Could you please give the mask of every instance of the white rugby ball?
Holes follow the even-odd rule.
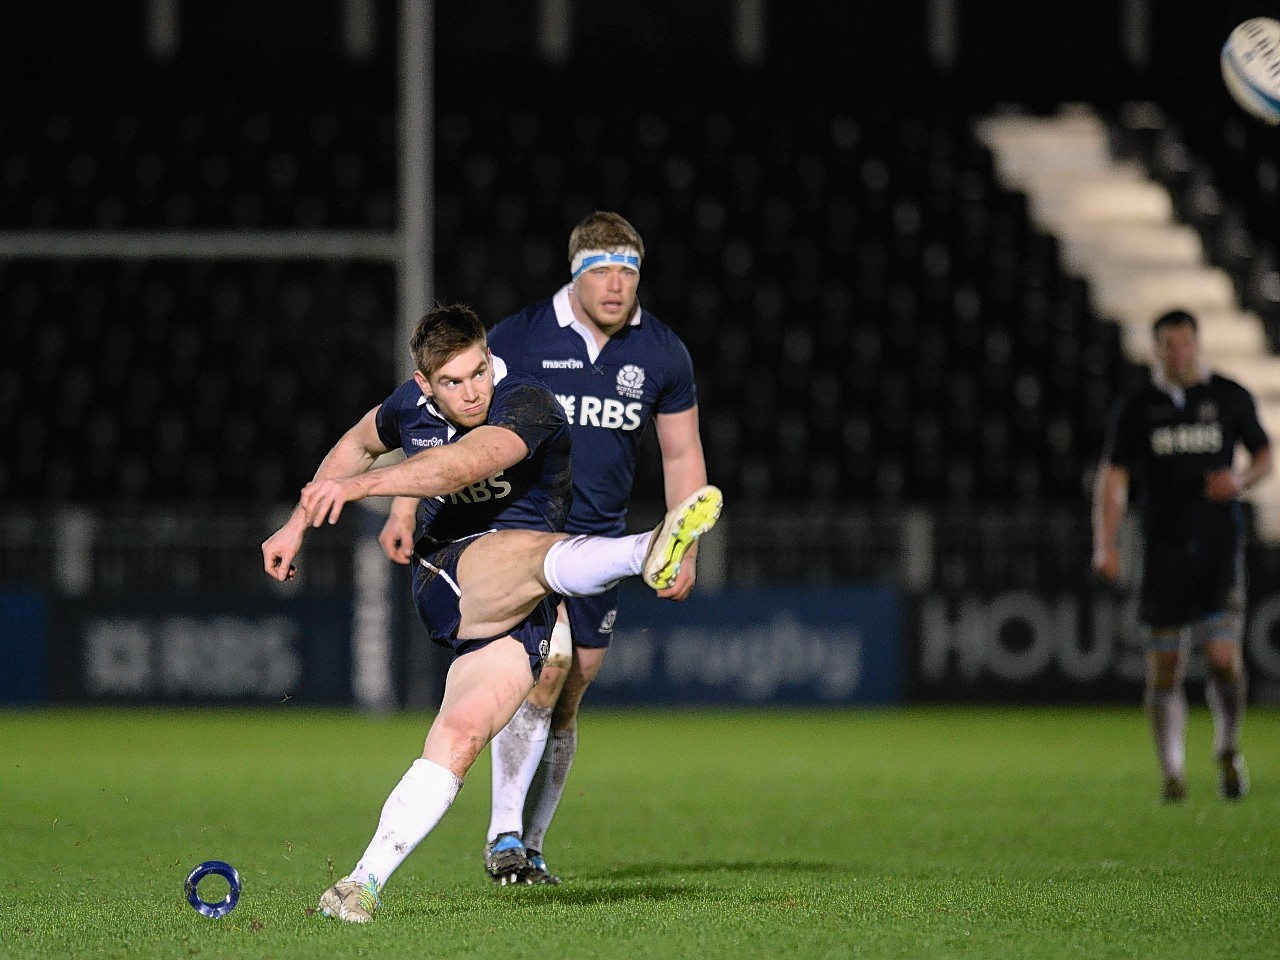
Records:
[[[1224,44],[1221,54],[1221,70],[1226,87],[1237,104],[1249,114],[1271,125],[1280,124],[1280,21],[1265,16],[1246,20],[1234,28]]]

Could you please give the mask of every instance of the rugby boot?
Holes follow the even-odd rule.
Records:
[[[524,883],[532,885],[557,885],[561,884],[561,879],[548,870],[545,859],[539,851],[530,849],[526,850],[529,866],[524,876]]]
[[[342,879],[323,893],[319,901],[318,910],[321,915],[351,923],[367,923],[380,905],[380,888],[371,874],[365,883],[353,880],[349,877]]]
[[[1219,772],[1218,792],[1221,798],[1228,800],[1239,800],[1247,794],[1249,789],[1249,776],[1243,756],[1238,750],[1230,749],[1221,752],[1218,756]]]
[[[707,485],[694,492],[667,513],[654,532],[643,564],[642,575],[644,582],[655,590],[665,589],[675,582],[684,557],[689,549],[700,537],[713,528],[722,511],[723,497],[718,487]]]
[[[487,844],[485,850],[484,864],[487,875],[497,884],[506,885],[522,882],[525,875],[530,870],[530,863],[524,846],[518,834],[510,831],[499,835]]]
[[[1184,778],[1179,775],[1171,775],[1166,778],[1163,785],[1161,797],[1162,801],[1168,803],[1178,803],[1184,801],[1187,795],[1187,786]]]

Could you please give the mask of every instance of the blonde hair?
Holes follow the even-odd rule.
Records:
[[[596,211],[579,222],[571,232],[568,245],[568,260],[571,268],[578,254],[586,250],[609,250],[622,247],[634,247],[643,261],[644,245],[641,236],[632,224],[619,214],[609,211]]]

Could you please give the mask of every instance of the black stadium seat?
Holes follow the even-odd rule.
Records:
[[[541,77],[566,108],[545,116],[497,94],[441,92],[435,127],[434,292],[441,299],[469,301],[491,321],[564,283],[566,228],[594,207],[616,207],[636,221],[650,246],[641,298],[689,343],[702,391],[703,429],[712,471],[731,497],[926,503],[1078,498],[1123,361],[1112,329],[1091,316],[1086,292],[1058,269],[1056,243],[1030,227],[1023,198],[998,186],[989,153],[973,141],[963,113],[883,115],[849,108],[829,111],[770,90],[706,108],[691,93],[674,108],[656,92],[627,109],[567,96],[554,75]],[[0,496],[21,500],[135,497],[288,498],[360,404],[377,402],[398,370],[393,270],[363,263],[12,261],[0,268],[0,435]],[[314,95],[227,97],[208,107],[162,92],[148,102],[55,111],[0,109],[0,228],[392,228],[395,124],[389,106],[365,103],[338,87]],[[1240,173],[1274,214],[1277,176],[1266,165]],[[60,453],[63,428],[86,432],[84,457]]]

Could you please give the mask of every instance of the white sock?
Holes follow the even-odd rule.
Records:
[[[1240,729],[1245,711],[1245,681],[1227,681],[1210,673],[1205,686],[1205,699],[1213,718],[1215,757],[1229,750],[1233,751],[1238,749]]]
[[[573,657],[573,647],[572,632],[568,623],[558,620],[552,630],[547,658],[544,666],[567,670],[571,669]]]
[[[507,724],[492,740],[490,746],[492,766],[492,811],[487,840],[492,842],[499,834],[508,832],[523,833],[522,813],[527,793],[544,751],[549,731],[552,708],[536,706],[526,700]]]
[[[576,752],[577,744],[577,726],[568,730],[556,732],[551,735],[529,793],[526,830],[524,840],[526,847],[540,852],[544,851],[545,836],[560,802]]]
[[[653,533],[648,532],[616,538],[584,535],[553,543],[544,560],[544,575],[553,590],[563,596],[590,596],[602,593],[626,577],[640,575]]]
[[[1157,754],[1163,776],[1184,776],[1185,758],[1185,729],[1187,714],[1187,702],[1183,686],[1179,685],[1168,689],[1152,689],[1149,694],[1149,711]]]
[[[372,877],[380,887],[448,811],[463,782],[446,768],[425,759],[418,759],[412,765],[388,797],[382,810],[376,833],[363,855],[349,876],[363,883]]]

